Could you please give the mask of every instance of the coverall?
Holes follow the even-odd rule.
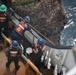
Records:
[[[22,40],[23,38],[24,32],[27,30],[31,30],[31,28],[24,23],[22,22],[24,21],[20,22],[18,26],[12,30],[12,35],[11,36],[12,40]]]
[[[34,48],[35,58],[35,64],[38,68],[39,69],[40,69],[41,63],[41,57],[45,48],[44,47],[46,46],[40,46],[36,44]],[[36,52],[35,53],[35,51],[36,51]]]
[[[9,23],[7,15],[4,11],[4,13],[2,12],[0,12],[0,40],[4,39],[2,38],[1,33],[2,27],[4,29],[3,32],[8,38],[9,33],[8,28]]]
[[[18,70],[20,67],[18,63],[19,61],[20,56],[22,55],[22,51],[20,47],[18,48],[8,48],[6,52],[6,56],[8,57],[8,60],[6,64],[6,66],[8,69],[12,61],[14,61],[15,66],[15,70]]]

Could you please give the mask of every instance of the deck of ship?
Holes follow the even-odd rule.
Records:
[[[5,54],[5,50],[4,48],[1,52],[0,50],[0,75],[15,75],[14,68],[14,63],[12,62],[10,66],[10,69],[7,69],[6,66],[7,58]],[[19,61],[20,66],[21,66],[19,70],[17,71],[16,75],[31,75],[35,75],[31,70],[31,68],[27,73],[27,74],[25,72],[25,68],[26,68],[25,64],[21,61]]]
[[[13,61],[10,66],[10,69],[7,69],[6,66],[7,58],[5,54],[6,50],[6,48],[5,48],[1,51],[0,52],[0,75],[36,75],[34,71],[33,71],[30,67],[28,71],[26,71],[26,63],[21,59],[19,62],[20,67],[21,66],[19,70],[18,69],[17,73],[14,72],[14,68],[15,68]],[[44,75],[55,75],[53,73],[53,69],[52,68],[49,70],[41,68],[41,73]],[[0,45],[1,47],[1,43]],[[2,44],[2,46],[3,46],[3,45]]]

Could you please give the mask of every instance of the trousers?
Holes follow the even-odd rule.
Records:
[[[6,66],[8,69],[10,65],[12,61],[13,63],[14,61],[15,67],[15,69],[18,70],[20,66],[19,67],[18,61],[19,63],[19,58],[17,57],[8,57],[8,60],[6,64]]]

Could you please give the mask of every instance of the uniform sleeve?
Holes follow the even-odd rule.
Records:
[[[30,25],[29,27],[28,25],[25,29],[30,31],[31,29]]]
[[[33,47],[33,50],[35,54],[37,54],[39,50],[38,51],[38,47],[36,43]]]
[[[11,22],[11,19],[9,15],[9,14],[6,13],[6,18],[8,22],[10,20]]]
[[[10,48],[7,48],[5,53],[7,57],[10,53]]]
[[[45,44],[42,49],[42,51],[44,51],[46,47]]]
[[[22,53],[22,50],[19,46],[19,54],[21,57]]]

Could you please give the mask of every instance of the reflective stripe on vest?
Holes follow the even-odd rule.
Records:
[[[6,20],[6,14],[0,14],[0,22],[5,22]]]
[[[24,27],[19,24],[19,25],[24,31]]]
[[[18,51],[10,51],[10,56],[13,57],[17,57],[17,55]]]
[[[15,27],[15,31],[21,35],[22,35],[25,28],[25,24],[21,25],[20,23],[16,29]]]

